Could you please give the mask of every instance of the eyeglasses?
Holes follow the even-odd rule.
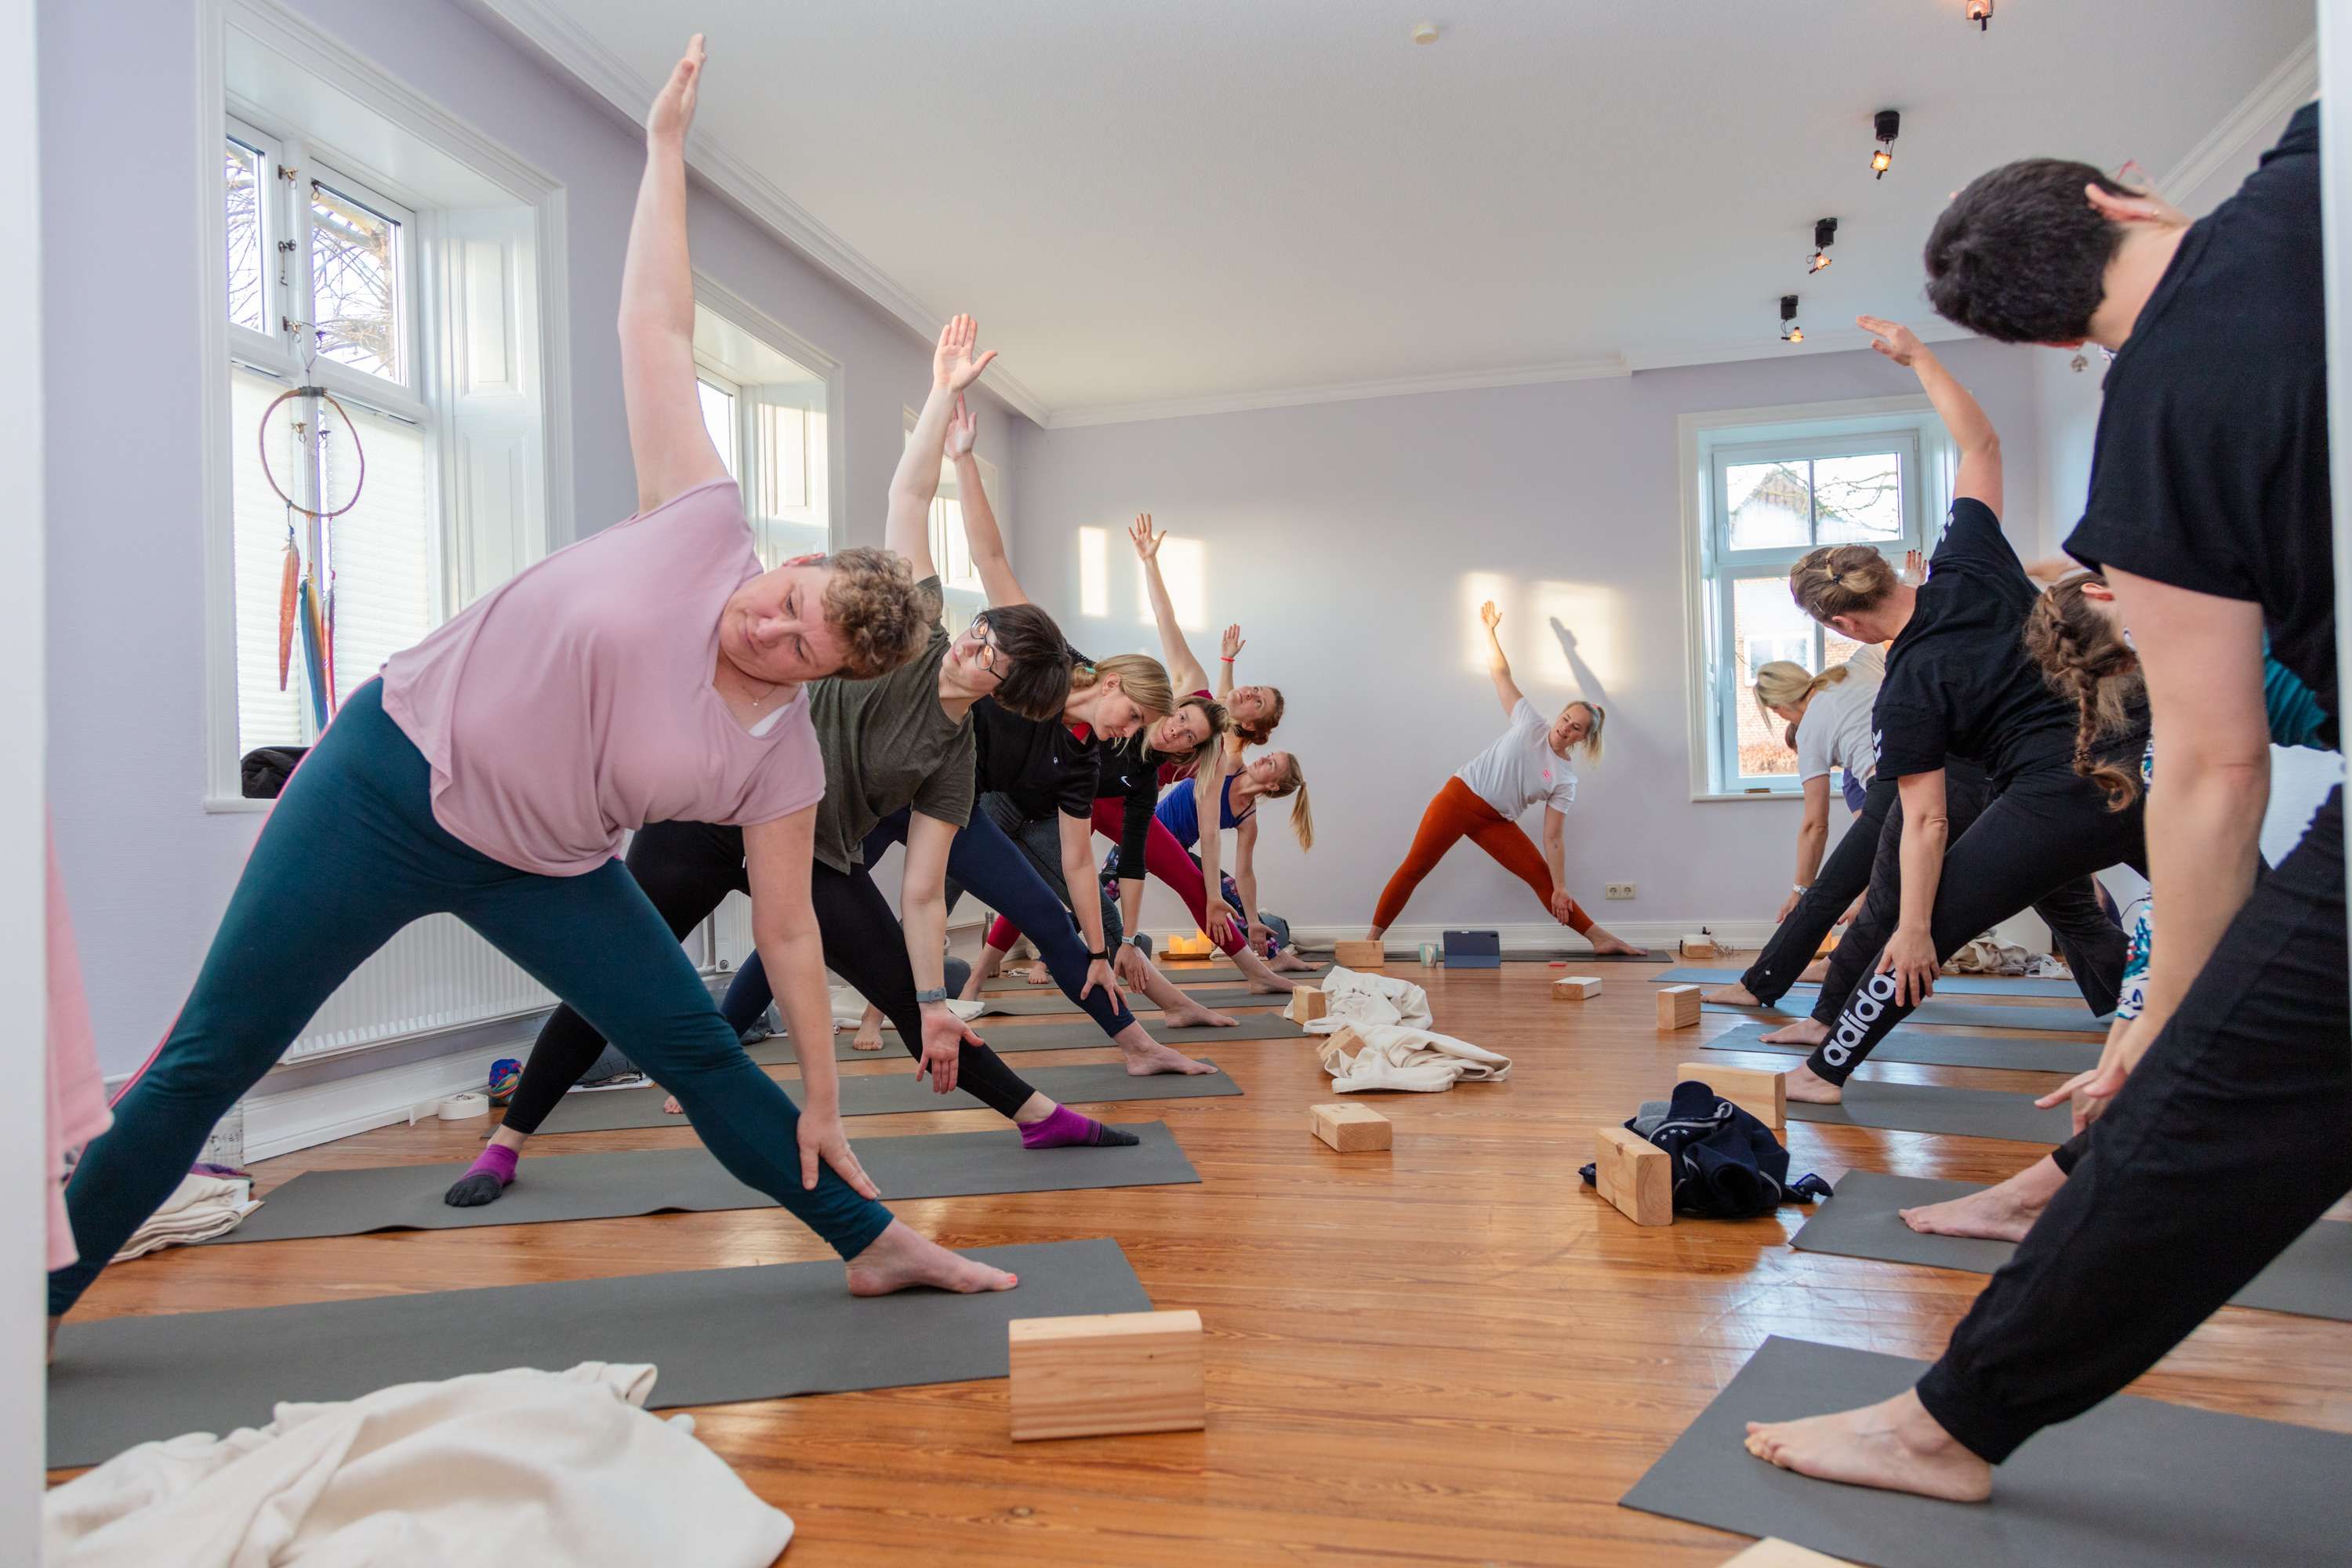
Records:
[[[997,657],[1002,650],[989,639],[989,629],[986,612],[976,613],[970,625],[970,630],[978,639],[976,661],[982,671],[995,673]]]

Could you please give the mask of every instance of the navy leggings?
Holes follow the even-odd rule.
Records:
[[[187,1002],[159,1051],[114,1108],[113,1128],[90,1143],[65,1194],[81,1259],[49,1276],[49,1311],[66,1312],[126,1240],[178,1185],[222,1114],[275,1064],[333,989],[405,924],[433,913],[453,913],[583,1015],[677,1096],[696,1131],[733,1176],[774,1198],[847,1258],[863,1251],[891,1222],[891,1214],[822,1166],[815,1191],[802,1187],[794,1103],[745,1054],[663,920],[617,859],[575,878],[517,871],[462,844],[433,818],[427,762],[383,710],[380,681],[356,691],[285,789],[257,838]]]

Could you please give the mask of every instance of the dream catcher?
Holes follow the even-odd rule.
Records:
[[[264,477],[286,507],[287,536],[279,604],[279,690],[287,689],[297,636],[301,644],[314,726],[322,731],[338,705],[334,668],[335,584],[331,523],[357,505],[365,481],[365,457],[357,428],[341,404],[322,387],[308,384],[279,395],[263,413],[257,436]],[[280,484],[270,465],[270,421],[281,405],[299,404],[289,432],[318,507],[304,506]],[[349,495],[335,506],[330,500],[341,493],[341,472],[350,469]],[[312,524],[307,558],[299,518]]]

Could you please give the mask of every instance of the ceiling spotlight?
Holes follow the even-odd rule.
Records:
[[[1801,343],[1805,340],[1802,329],[1797,322],[1799,295],[1790,294],[1781,297],[1780,306],[1780,317],[1782,323],[1780,341],[1790,343]]]
[[[1879,145],[1872,155],[1871,165],[1876,178],[1882,178],[1892,163],[1892,143],[1899,135],[1900,115],[1896,110],[1886,109],[1876,111],[1874,120],[1874,135]]]
[[[1832,265],[1832,258],[1825,253],[1834,242],[1839,221],[1833,217],[1825,217],[1817,221],[1814,231],[1814,249],[1809,260],[1808,273],[1817,273]]]
[[[1989,20],[1995,8],[1995,0],[1967,0],[1966,10],[1966,19],[1979,25],[1980,32],[1989,30]]]
[[[1413,26],[1411,31],[1411,37],[1416,45],[1427,46],[1435,43],[1440,36],[1440,29],[1433,23],[1423,22]]]

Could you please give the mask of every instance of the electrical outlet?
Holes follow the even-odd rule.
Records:
[[[1630,882],[1613,882],[1605,885],[1605,899],[1611,900],[1631,900],[1636,897],[1636,884]]]

